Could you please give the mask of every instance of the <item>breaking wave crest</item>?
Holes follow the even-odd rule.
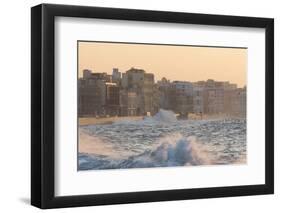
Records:
[[[160,122],[171,123],[178,121],[177,120],[176,114],[172,111],[168,110],[160,109],[158,113],[157,113],[153,116],[146,116],[142,119],[144,120],[131,120],[131,119],[119,121],[115,121],[114,124],[139,124],[148,123],[152,124],[156,122]]]
[[[145,117],[144,120],[146,121],[150,121],[167,122],[176,122],[177,120],[176,115],[173,111],[160,109],[159,112],[152,117]]]
[[[211,157],[205,152],[206,148],[197,141],[195,137],[184,137],[180,134],[174,134],[167,137],[161,139],[155,143],[155,147],[150,150],[147,150],[140,154],[130,156],[126,158],[113,158],[112,156],[96,154],[79,153],[79,170],[102,169],[138,168],[159,167],[181,166],[192,165],[211,165]]]

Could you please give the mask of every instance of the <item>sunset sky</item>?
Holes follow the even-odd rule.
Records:
[[[79,77],[82,77],[82,69],[89,69],[95,72],[106,72],[111,75],[112,71],[112,68],[118,68],[122,73],[133,67],[143,69],[149,73],[153,73],[156,81],[164,77],[170,80],[174,80],[189,81],[193,82],[201,80],[213,79],[219,81],[229,81],[238,84],[239,87],[246,85],[247,65],[247,49],[239,48],[226,48],[204,47],[182,46],[136,44],[107,43],[99,42],[80,42],[78,44],[78,57]]]

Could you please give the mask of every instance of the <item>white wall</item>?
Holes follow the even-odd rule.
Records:
[[[30,186],[30,7],[42,2],[35,0],[24,1],[17,0],[1,1],[0,21],[1,23],[1,43],[0,48],[1,58],[0,62],[1,66],[0,88],[1,100],[0,121],[1,127],[0,166],[1,164],[0,187],[0,212],[40,212],[36,208],[29,206]],[[273,212],[280,208],[281,181],[281,171],[280,167],[281,157],[280,133],[281,123],[280,110],[276,110],[275,117],[276,132],[275,141],[275,163],[276,178],[275,187],[275,195],[242,197],[168,202],[111,206],[79,208],[51,210],[53,212],[90,212],[94,211],[105,212],[148,212],[152,210],[155,212],[222,212],[253,212],[257,211],[266,212]],[[111,0],[104,1],[84,0],[77,1],[71,0],[65,0],[51,1],[45,0],[44,3],[77,4],[99,6],[178,11],[217,14],[271,17],[275,17],[275,60],[280,57],[281,46],[280,45],[281,27],[280,23],[281,17],[279,1],[268,0],[258,1],[232,0],[233,1],[219,0],[206,1],[198,0],[193,1],[183,0],[158,0],[151,1],[140,0],[136,1],[130,0],[117,1]],[[275,79],[276,84],[275,89],[275,109],[281,109],[280,95],[281,87],[279,82],[281,82],[280,65],[279,60],[276,60],[275,65],[276,74]]]

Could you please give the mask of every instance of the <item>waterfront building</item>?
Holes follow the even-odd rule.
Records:
[[[195,95],[196,93],[199,95],[196,95],[194,101],[195,101],[194,108],[194,112],[196,113],[201,112],[205,114],[220,114],[224,113],[224,88],[225,82],[221,82],[212,80],[213,79],[209,79],[206,81],[199,81],[194,83],[195,87]]]
[[[185,117],[187,117],[189,112],[190,113],[193,112],[193,85],[191,82],[181,81],[176,81],[172,82],[172,87],[175,92],[175,101],[174,106],[173,108],[175,112],[180,114],[180,116]]]
[[[238,117],[242,117],[245,118],[246,116],[247,107],[246,94],[246,87],[242,88],[240,88],[236,89],[236,94],[233,103],[233,115]]]
[[[204,93],[204,112],[210,114],[219,114],[224,112],[224,83],[222,82],[218,82],[211,79],[209,79],[205,82]]]
[[[246,88],[238,88],[236,84],[234,84],[227,82],[215,81],[210,79],[206,81],[199,81],[194,83],[194,112],[197,113],[202,106],[201,99],[203,103],[203,114],[221,114],[226,116],[235,117],[246,117]],[[203,97],[203,101],[199,95],[201,93],[196,90],[202,91]],[[198,98],[196,94],[198,94]]]
[[[132,91],[136,93],[138,101],[137,101],[139,105],[138,108],[138,112],[142,115],[153,114],[154,112],[153,94],[154,80],[154,75],[151,73],[147,73],[142,69],[130,68],[132,69],[130,69],[124,73],[122,75],[121,85],[123,89],[127,89],[128,91]]]
[[[201,86],[196,84],[193,84],[193,112],[197,114],[203,114],[204,112],[204,87]]]
[[[105,104],[106,114],[112,116],[117,116],[119,113],[120,109],[120,105],[119,100],[120,90],[119,86],[115,83],[106,82],[105,84],[106,86],[106,100]]]
[[[95,73],[88,69],[84,69],[83,72],[83,79],[85,80],[89,79],[96,80],[104,80],[106,82],[112,82],[112,76],[107,74],[107,73],[104,72],[102,73],[95,72]]]
[[[160,92],[159,88],[157,84],[155,84],[153,85],[152,98],[152,106],[151,115],[155,115],[160,109],[161,108],[160,105]]]
[[[78,101],[78,113],[80,117],[91,116],[95,117],[101,115],[105,113],[105,107],[104,109],[105,104],[106,88],[105,81],[101,80],[93,79],[83,79],[83,78],[78,80],[78,94],[79,92]]]
[[[204,112],[210,114],[220,114],[224,112],[224,92],[223,88],[218,88],[214,87],[216,88],[205,88],[204,91],[204,100],[203,100],[205,104],[204,107]]]
[[[110,94],[110,99],[107,99],[108,94],[107,93],[107,82],[111,82],[112,81],[112,77],[106,73],[94,73],[90,70],[89,69],[85,69],[84,71],[83,69],[83,77],[78,80],[78,90],[79,94],[78,99],[78,112],[79,116],[83,117],[86,116],[91,116],[95,117],[100,116],[106,116],[107,111],[108,109],[106,106],[108,100],[112,101],[111,100],[111,96]],[[108,93],[111,94],[112,92]],[[112,108],[112,106],[109,107]]]
[[[116,83],[119,87],[121,84],[122,73],[120,72],[119,72],[118,68],[113,68],[112,73],[112,82]]]
[[[121,91],[120,92],[120,115],[123,116],[136,116],[140,114],[140,110],[138,100],[137,94],[135,91],[131,91],[123,90]]]
[[[244,118],[246,118],[247,114],[247,89],[245,85],[241,90],[239,94],[240,100],[240,116]]]
[[[88,69],[83,70],[83,77],[78,80],[78,112],[80,117],[87,116],[129,116],[154,115],[161,109],[171,110],[178,114],[183,118],[187,118],[189,113],[220,115],[233,117],[246,117],[246,87],[237,89],[237,85],[224,81],[215,81],[211,79],[204,81],[200,81],[192,83],[187,81],[175,81],[171,82],[165,78],[163,78],[155,84],[154,81],[154,75],[151,73],[147,73],[142,69],[132,68],[122,74],[117,68],[113,68],[111,76],[104,72],[94,73]]]
[[[164,77],[160,80],[162,81],[158,81],[157,83],[159,94],[159,107],[163,109],[170,110],[174,109],[173,108],[173,104],[175,103],[175,93],[173,88],[171,82]]]

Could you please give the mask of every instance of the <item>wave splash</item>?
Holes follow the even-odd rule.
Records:
[[[110,156],[79,153],[79,170],[100,169],[107,169],[138,168],[161,167],[179,166],[196,165],[211,165],[211,159],[209,155],[205,152],[206,148],[202,145],[199,144],[195,137],[190,137],[186,138],[179,134],[173,134],[173,135],[163,138],[158,141],[156,146],[151,150],[147,150],[140,154],[131,156],[125,159],[114,159]]]
[[[113,124],[117,125],[122,124],[138,124],[136,125],[148,124],[163,123],[172,123],[177,121],[177,119],[176,114],[172,111],[168,110],[160,109],[155,115],[150,117],[151,116],[146,116],[142,119],[144,120],[134,120],[126,119],[128,120],[115,121]]]
[[[177,120],[176,115],[173,111],[161,109],[152,117],[145,117],[144,120],[150,121],[167,122],[176,122]]]

